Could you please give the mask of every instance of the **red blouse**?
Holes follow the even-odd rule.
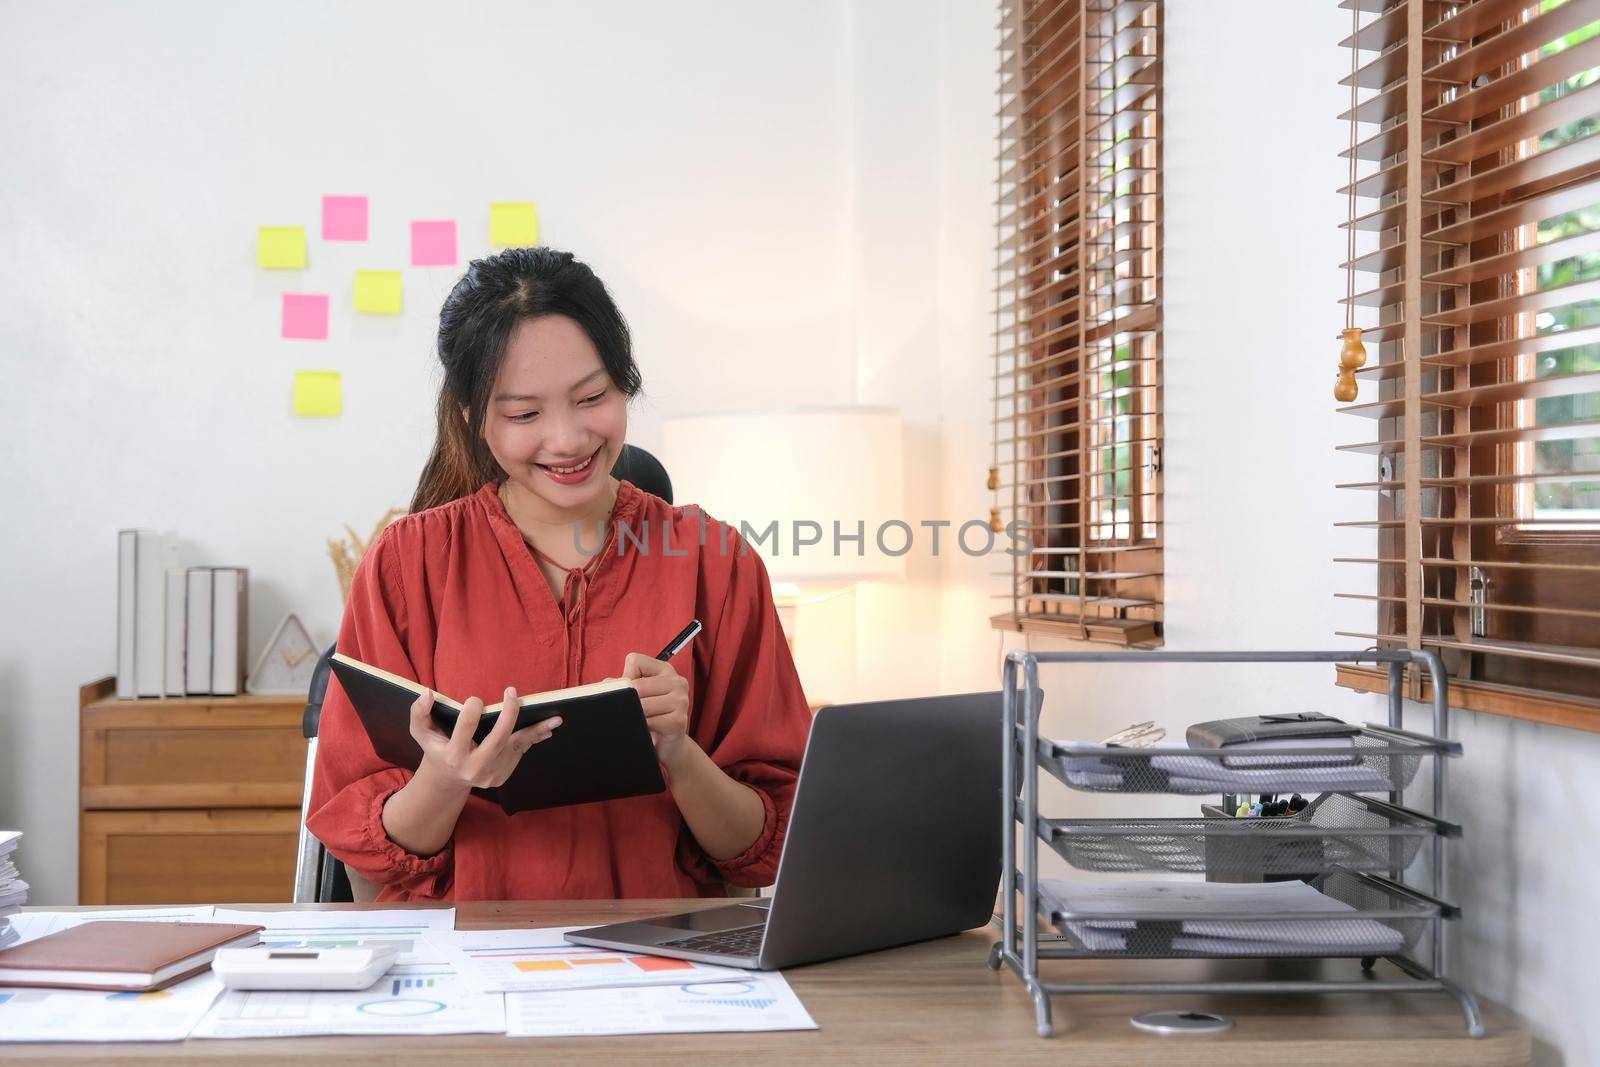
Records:
[[[338,640],[339,651],[461,700],[476,694],[492,704],[508,684],[525,695],[620,676],[628,652],[656,653],[693,617],[705,628],[671,663],[690,686],[689,734],[724,772],[755,789],[766,807],[762,833],[743,855],[720,861],[710,859],[693,839],[669,793],[507,815],[495,803],[469,796],[449,845],[428,859],[409,853],[388,839],[380,819],[384,803],[412,774],[378,759],[341,686],[330,683],[323,706],[308,827],[336,857],[381,887],[380,901],[722,896],[726,885],[767,886],[775,874],[811,718],[776,612],[764,564],[734,530],[691,507],[674,507],[624,481],[619,488],[605,551],[586,568],[568,572],[562,602],[557,602],[531,551],[490,483],[473,495],[391,523],[368,551],[354,577]],[[582,542],[592,550],[600,537],[589,529]]]

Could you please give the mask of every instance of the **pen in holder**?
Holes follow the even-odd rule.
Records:
[[[1259,839],[1248,837],[1208,837],[1205,843],[1205,878],[1208,882],[1253,883],[1289,881],[1310,881],[1319,873],[1328,870],[1321,840],[1303,838],[1285,840],[1263,833]],[[1302,808],[1280,814],[1249,816],[1254,823],[1282,825],[1300,819]],[[1202,818],[1233,818],[1236,812],[1225,803],[1235,797],[1224,796],[1224,806],[1201,805]],[[1293,866],[1285,872],[1285,858],[1292,864],[1305,863],[1305,870],[1298,874]]]
[[[1166,736],[1165,728],[1156,726],[1153,721],[1144,721],[1130,726],[1104,739],[1101,743],[1109,746],[1129,748],[1141,748],[1152,747]]]

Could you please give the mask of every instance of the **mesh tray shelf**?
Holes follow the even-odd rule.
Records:
[[[1086,958],[1351,957],[1411,955],[1439,917],[1454,918],[1456,910],[1399,885],[1367,875],[1333,871],[1310,881],[1320,892],[1355,909],[1349,913],[1306,912],[1219,918],[1186,917],[1180,913],[1121,915],[1063,914],[1040,888],[1039,910],[1063,936],[1062,944],[1051,943],[1052,955],[1080,955]]]
[[[1100,872],[1166,871],[1235,876],[1312,875],[1339,869],[1366,872],[1402,871],[1413,861],[1423,842],[1439,834],[1454,836],[1458,828],[1391,805],[1346,794],[1324,794],[1294,816],[1249,818],[1062,819],[1043,822],[1040,835],[1075,868]]]
[[[1242,753],[1237,750],[1181,748],[1126,749],[1044,739],[1038,740],[1040,764],[1071,788],[1092,792],[1204,794],[1249,793],[1389,792],[1409,786],[1424,756],[1460,754],[1460,744],[1370,724],[1352,738],[1352,754],[1331,756],[1326,749],[1281,749],[1268,753]]]

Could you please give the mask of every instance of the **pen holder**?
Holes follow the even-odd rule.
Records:
[[[1273,836],[1272,830],[1277,827],[1296,827],[1305,821],[1295,815],[1253,817],[1251,821],[1260,824],[1261,833],[1241,838],[1210,836],[1204,840],[1205,878],[1208,882],[1231,883],[1256,883],[1300,880],[1310,882],[1317,874],[1327,870],[1329,863],[1321,838],[1287,839]],[[1214,805],[1201,805],[1202,818],[1211,819],[1235,818]]]

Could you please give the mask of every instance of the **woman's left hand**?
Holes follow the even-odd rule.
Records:
[[[688,681],[676,673],[669,663],[642,653],[629,653],[622,677],[632,683],[640,698],[642,708],[656,748],[658,760],[669,767],[693,741],[687,737],[690,703]]]

